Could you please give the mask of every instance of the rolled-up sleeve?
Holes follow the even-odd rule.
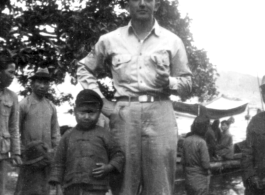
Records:
[[[192,74],[188,65],[188,60],[185,48],[183,42],[179,39],[177,43],[176,42],[177,47],[178,45],[176,53],[172,58],[171,69],[171,74],[169,78],[169,87],[171,91],[171,93],[175,95],[186,96],[190,94],[192,89],[192,82],[191,78]]]
[[[95,44],[95,49],[84,58],[77,63],[77,77],[78,81],[84,89],[90,89],[96,91],[102,98],[104,97],[99,88],[99,86],[97,82],[97,72],[103,69],[104,63],[104,54],[105,48],[102,40],[100,39],[96,45]]]

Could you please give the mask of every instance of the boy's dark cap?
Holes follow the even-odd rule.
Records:
[[[85,89],[80,92],[79,93],[76,98],[75,104],[77,105],[75,106],[79,106],[86,103],[91,104],[97,106],[98,104],[100,105],[100,109],[102,108],[103,104],[102,98],[94,91],[89,89]]]

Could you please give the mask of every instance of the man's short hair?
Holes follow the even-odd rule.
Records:
[[[9,64],[14,63],[15,63],[15,62],[12,57],[12,55],[10,51],[6,49],[2,50],[0,52],[0,71],[7,69]]]
[[[229,126],[230,125],[229,121],[225,120],[224,119],[221,123],[221,125],[225,124]]]

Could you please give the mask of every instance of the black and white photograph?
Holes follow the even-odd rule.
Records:
[[[118,0],[0,0],[0,195],[265,195],[265,60],[264,56],[265,34],[265,1],[261,0]]]

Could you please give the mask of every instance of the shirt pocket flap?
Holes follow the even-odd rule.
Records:
[[[7,132],[3,132],[2,136],[4,137],[2,138],[9,139],[11,137],[9,133]]]
[[[12,106],[12,102],[3,102],[4,106],[6,106],[10,108]]]
[[[127,54],[123,54],[125,55],[117,55],[113,56],[112,61],[113,66],[118,66],[125,63],[129,62],[131,59],[132,58],[131,55]]]

